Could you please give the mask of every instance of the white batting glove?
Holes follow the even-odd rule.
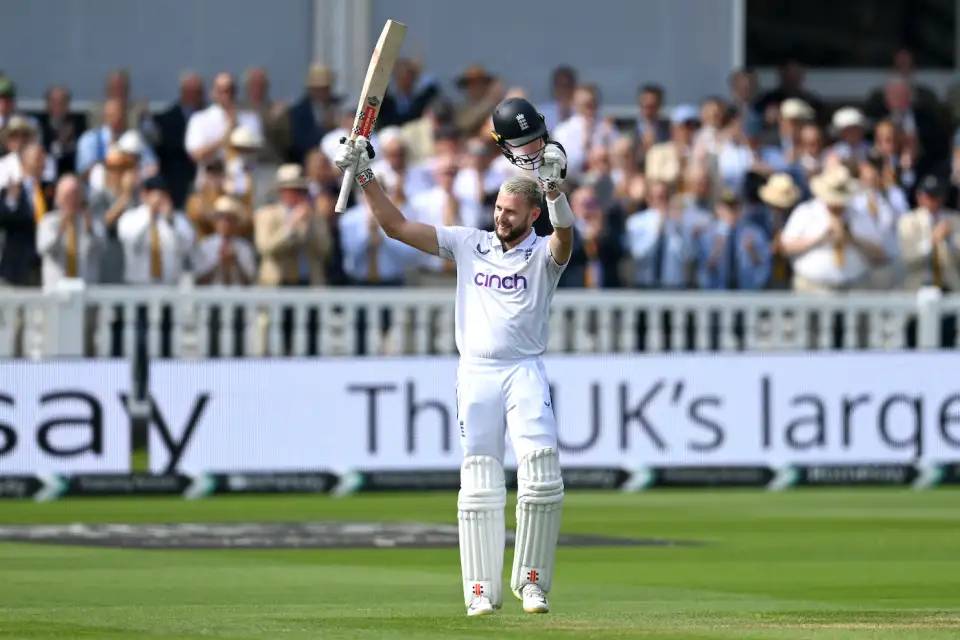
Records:
[[[553,141],[547,142],[544,150],[543,163],[538,170],[538,178],[543,189],[548,192],[558,190],[562,182],[566,175],[567,163],[567,158],[565,152],[560,144]]]
[[[374,179],[374,175],[370,167],[370,163],[375,154],[372,146],[366,137],[360,136],[354,139],[341,138],[340,143],[334,155],[334,164],[344,173],[350,168],[354,169],[355,181],[362,189]]]

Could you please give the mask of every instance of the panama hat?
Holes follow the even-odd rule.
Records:
[[[791,208],[801,197],[800,189],[799,189],[790,175],[786,173],[775,173],[768,178],[767,182],[759,189],[759,196],[763,202],[774,207],[785,209]]]
[[[783,119],[796,120],[803,120],[808,121],[814,119],[815,113],[812,107],[806,102],[798,98],[790,98],[783,101],[780,106],[780,114]]]
[[[858,191],[858,183],[851,175],[848,169],[842,164],[824,171],[811,179],[811,189],[815,196],[830,206],[844,206]]]
[[[282,165],[276,170],[276,187],[279,189],[295,189],[304,190],[308,189],[308,183],[303,175],[301,165],[291,163]]]

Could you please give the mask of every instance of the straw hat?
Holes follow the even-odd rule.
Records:
[[[238,126],[231,133],[229,139],[230,146],[239,151],[258,151],[262,146],[263,142],[260,135],[246,127]]]
[[[788,98],[781,103],[780,108],[780,114],[783,119],[794,120],[800,120],[809,121],[814,119],[815,113],[812,107],[806,102],[798,98]]]
[[[859,185],[845,166],[839,165],[826,170],[811,179],[811,190],[815,196],[830,206],[844,206],[857,193]]]
[[[462,88],[472,81],[489,81],[493,80],[493,76],[487,72],[485,68],[477,64],[469,66],[456,80],[457,87]]]
[[[335,75],[331,68],[323,64],[316,63],[311,65],[308,71],[305,84],[309,88],[332,88],[335,81]]]
[[[304,176],[300,165],[291,163],[282,165],[277,169],[276,176],[276,185],[277,189],[295,189],[306,190],[308,187],[308,182]]]
[[[832,119],[832,126],[836,131],[840,131],[846,128],[853,127],[866,127],[867,123],[867,119],[861,111],[854,107],[844,107],[835,112]]]
[[[133,156],[140,156],[144,148],[144,144],[140,134],[135,130],[131,129],[123,133],[117,141],[117,148],[124,153]]]
[[[767,181],[759,190],[759,195],[762,201],[771,206],[783,209],[789,209],[800,199],[801,194],[800,190],[790,175],[786,173],[775,173],[769,177]]]
[[[238,217],[242,211],[239,203],[234,197],[227,195],[221,195],[215,201],[213,210],[215,215],[228,215]]]

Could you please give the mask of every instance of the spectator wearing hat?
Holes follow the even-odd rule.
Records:
[[[122,151],[115,144],[108,149],[103,165],[104,169],[103,185],[100,189],[89,192],[89,208],[94,219],[100,223],[106,233],[100,253],[99,281],[103,283],[115,284],[124,282],[124,249],[118,235],[118,222],[124,212],[139,205],[139,172],[135,159]]]
[[[118,234],[125,251],[124,264],[124,280],[130,284],[163,284],[170,285],[178,283],[185,268],[185,262],[192,251],[195,236],[192,227],[185,216],[174,209],[169,190],[162,176],[154,176],[144,181],[142,189],[142,204],[123,213],[118,223]]]
[[[42,259],[42,284],[44,288],[51,288],[64,278],[79,278],[90,284],[99,282],[100,253],[105,237],[104,227],[83,204],[83,185],[75,175],[70,174],[61,178],[56,185],[56,209],[45,215],[37,230],[37,250]]]
[[[409,58],[399,58],[395,64],[391,83],[388,91],[383,100],[377,123],[378,127],[400,126],[422,117],[427,105],[439,94],[440,89],[434,78],[423,74],[420,62]]]
[[[638,110],[637,129],[638,138],[644,150],[648,150],[655,145],[667,142],[671,137],[671,121],[661,116],[664,98],[664,91],[662,86],[655,84],[645,84],[640,87],[637,93]]]
[[[335,80],[334,72],[327,66],[320,64],[312,64],[308,71],[304,95],[288,109],[290,137],[290,146],[287,151],[287,160],[291,162],[302,163],[304,157],[309,149],[317,146],[326,133],[337,127],[339,97],[333,91]]]
[[[572,66],[562,65],[555,68],[551,73],[550,88],[551,100],[539,105],[539,109],[544,118],[547,127],[550,132],[561,122],[573,115],[573,95],[578,82],[577,72]]]
[[[278,202],[264,206],[254,215],[254,232],[255,244],[261,258],[258,283],[265,286],[311,285],[316,286],[325,284],[325,262],[330,249],[330,237],[325,223],[315,212],[310,198],[308,183],[299,165],[286,163],[277,169],[276,180]]]
[[[872,289],[888,290],[894,287],[899,279],[897,264],[899,254],[897,226],[900,216],[908,210],[909,206],[904,192],[898,185],[889,183],[883,177],[884,161],[880,155],[871,151],[858,165],[858,177],[861,189],[851,200],[850,207],[860,215],[865,215],[873,221],[882,236],[882,242],[887,258],[885,262],[874,266],[870,273],[868,284]]]
[[[198,173],[198,183],[194,192],[188,197],[186,205],[186,214],[196,232],[198,238],[202,239],[214,232],[215,221],[213,213],[214,204],[219,197],[227,194],[225,185],[226,181],[225,164],[222,159],[215,159],[203,167],[203,171]]]
[[[571,208],[575,216],[573,249],[566,268],[561,277],[559,287],[579,287],[591,289],[604,288],[613,288],[621,286],[619,268],[623,255],[623,246],[620,234],[610,227],[607,216],[593,188],[585,185],[574,190],[570,198]]]
[[[139,179],[143,180],[157,174],[159,169],[155,156],[149,146],[145,142],[140,132],[135,129],[130,129],[122,134],[116,142],[115,146],[117,150],[126,155],[137,171]],[[102,189],[105,178],[105,162],[101,159],[90,170],[87,181],[90,190],[96,191]]]
[[[3,138],[5,133],[9,126],[12,119],[18,116],[25,119],[28,124],[33,131],[39,131],[36,121],[32,118],[26,115],[18,112],[16,103],[17,93],[15,83],[0,72],[0,145],[4,145]],[[4,148],[4,153],[9,153],[10,150]]]
[[[649,181],[648,208],[630,215],[626,222],[626,249],[632,259],[633,285],[644,288],[683,289],[690,284],[691,267],[695,254],[693,239],[684,221],[684,208],[681,200],[673,198],[670,183],[659,181]]]
[[[226,193],[233,196],[243,203],[248,210],[252,210],[259,203],[264,201],[263,194],[266,189],[257,189],[256,178],[258,174],[257,165],[257,156],[263,145],[263,141],[256,132],[243,126],[238,126],[230,133],[227,156],[225,164],[226,180],[224,186]]]
[[[28,119],[19,115],[15,115],[8,122],[6,127],[3,131],[3,140],[7,153],[0,158],[0,186],[20,181],[23,175],[21,152],[26,146],[37,140],[37,132]]]
[[[792,288],[792,267],[789,257],[783,249],[782,240],[782,232],[796,203],[801,200],[801,191],[789,173],[782,172],[773,174],[761,188],[758,193],[760,200],[767,206],[762,221],[754,220],[759,226],[765,230],[770,241],[771,263],[771,270],[768,287],[772,289],[784,290]]]
[[[869,144],[865,139],[867,120],[861,111],[854,107],[844,107],[835,112],[832,119],[832,127],[839,140],[830,147],[829,153],[841,161],[859,163],[866,155],[869,150]]]
[[[239,235],[239,227],[244,205],[232,196],[220,196],[214,204],[215,232],[199,242],[196,247],[193,259],[194,270],[198,284],[229,285],[250,285],[256,277],[256,258],[253,246],[249,241]]]
[[[714,290],[758,290],[764,288],[770,276],[771,265],[770,247],[764,230],[744,218],[741,199],[731,190],[723,190],[715,207],[716,217],[697,237],[697,278],[700,288]]]
[[[692,105],[684,104],[676,107],[672,110],[670,120],[670,137],[669,141],[656,144],[649,148],[646,154],[645,165],[645,172],[648,180],[656,180],[671,183],[678,183],[685,172],[691,157],[693,140],[699,126],[699,111]]]
[[[578,176],[584,169],[588,151],[593,146],[609,146],[616,137],[616,132],[611,122],[599,116],[599,89],[594,85],[580,85],[574,92],[574,115],[563,122],[552,133],[552,137],[564,147],[568,163],[568,176],[572,178]]]
[[[815,112],[812,107],[799,98],[788,98],[779,105],[779,112],[777,134],[774,144],[779,147],[787,163],[794,163],[800,155],[800,133],[804,125],[815,121]]]
[[[499,102],[504,98],[505,91],[501,82],[489,73],[482,66],[474,64],[470,66],[457,78],[456,85],[463,95],[463,100],[455,109],[454,122],[463,136],[471,136],[476,134],[481,126],[490,116]]]
[[[154,117],[154,129],[156,133],[155,145],[161,173],[167,181],[170,188],[174,205],[177,209],[184,207],[188,193],[196,177],[196,163],[187,151],[185,144],[187,125],[192,116],[204,108],[204,82],[200,75],[194,72],[187,72],[180,77],[178,100],[162,112]]]
[[[37,120],[42,142],[46,151],[55,164],[55,175],[59,176],[75,171],[78,138],[87,128],[85,115],[70,112],[71,93],[65,86],[56,85],[48,88],[45,94],[45,111],[38,115]]]
[[[914,291],[924,286],[933,286],[945,291],[960,291],[960,214],[945,207],[947,183],[936,175],[928,175],[921,181],[917,190],[918,207],[900,218],[898,224],[899,247],[904,269],[904,288]]]
[[[214,78],[211,88],[211,97],[209,106],[192,114],[188,120],[185,138],[185,148],[197,165],[201,167],[216,158],[224,158],[229,142],[229,136],[237,126],[243,126],[262,138],[260,119],[256,113],[241,109],[236,100],[237,88],[233,76],[226,72],[221,72]]]
[[[812,178],[811,185],[815,198],[800,205],[793,211],[781,235],[781,243],[784,251],[793,261],[793,284],[795,290],[809,292],[830,292],[864,287],[871,267],[886,261],[888,257],[883,247],[882,235],[873,220],[849,207],[850,200],[856,194],[859,187],[844,165],[837,165]]]

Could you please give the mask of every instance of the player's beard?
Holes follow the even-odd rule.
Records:
[[[525,234],[529,226],[515,226],[507,227],[505,232],[501,230],[501,225],[497,224],[495,230],[496,235],[502,244],[506,245],[517,240]]]

